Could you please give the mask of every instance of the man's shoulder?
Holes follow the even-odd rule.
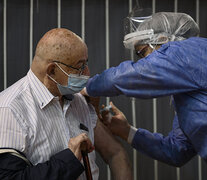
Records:
[[[90,113],[94,113],[95,111],[95,110],[92,104],[90,104],[90,103],[87,98],[88,97],[83,96],[81,93],[77,93],[76,95],[75,93],[75,97],[74,100],[83,106],[87,107],[88,109],[89,107]]]
[[[83,110],[80,112],[87,116],[89,115],[90,119],[90,121],[91,121],[93,125],[91,126],[95,127],[97,118],[97,115],[95,109],[92,104],[88,103],[86,98],[80,93],[76,93],[78,94],[75,94],[75,99],[74,97],[75,104],[76,102],[78,106],[76,106]],[[86,114],[87,113],[89,114]]]
[[[22,97],[21,96],[25,94],[28,88],[29,82],[28,83],[27,78],[26,76],[22,78],[15,83],[4,90],[0,93],[0,107],[8,107],[18,99]]]
[[[88,104],[86,99],[81,93],[77,93],[75,94],[74,95],[74,101],[75,101],[86,106],[88,106]]]

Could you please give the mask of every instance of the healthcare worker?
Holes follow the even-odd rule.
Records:
[[[105,121],[105,123],[111,130],[115,134],[128,141],[137,150],[157,160],[176,166],[182,166],[194,156],[198,154],[207,162],[207,39],[198,37],[199,31],[198,25],[194,21],[189,15],[182,13],[171,13],[161,12],[153,14],[151,17],[142,21],[137,27],[135,31],[125,36],[124,43],[126,48],[134,48],[138,55],[144,57],[137,62],[129,61],[122,62],[119,66],[110,68],[101,73],[96,75],[90,79],[85,90],[89,96],[110,96],[125,95],[129,97],[144,98],[152,98],[172,95],[173,103],[175,107],[176,113],[174,118],[172,131],[166,137],[158,133],[152,133],[147,130],[130,126],[122,112],[121,112],[111,103],[112,109],[115,113],[110,122]]]

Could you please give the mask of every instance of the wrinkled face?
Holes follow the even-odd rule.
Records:
[[[73,56],[69,56],[63,59],[61,59],[55,60],[57,59],[52,60],[56,66],[55,69],[56,81],[63,85],[67,85],[68,81],[68,75],[71,74],[76,74],[89,76],[90,74],[89,69],[87,64],[88,62],[88,55],[87,48],[85,45],[78,50],[74,51]],[[65,73],[61,70],[63,70],[67,73]],[[60,67],[62,68],[59,68]]]
[[[72,32],[66,29],[57,28],[47,32],[39,42],[36,49],[36,61],[34,61],[34,68],[33,69],[37,68],[41,69],[38,74],[42,74],[44,77],[42,81],[51,93],[56,96],[61,96],[57,87],[57,83],[67,87],[68,83],[68,74],[76,74],[89,76],[90,74],[87,64],[88,58],[88,50],[86,44],[82,40],[82,39]],[[42,62],[42,67],[40,66],[39,62]],[[36,68],[35,66],[36,62]]]

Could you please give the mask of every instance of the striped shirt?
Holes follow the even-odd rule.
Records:
[[[59,101],[59,97],[54,97],[39,79],[34,74],[30,69],[28,74],[11,86],[0,93],[0,147],[13,148],[23,152],[30,161],[35,165],[47,161],[53,155],[69,147],[68,146],[69,139],[78,135],[84,131],[79,128],[80,122],[90,129],[88,134],[93,144],[94,142],[94,128],[96,125],[97,117],[93,107],[85,101],[85,98],[79,93],[74,95],[74,99],[72,101],[64,100],[64,104],[62,109]],[[89,156],[93,179],[98,179],[99,170],[95,162],[95,152],[93,151]],[[84,172],[80,177],[80,180],[86,179]]]

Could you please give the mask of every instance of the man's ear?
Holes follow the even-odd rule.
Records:
[[[56,67],[54,63],[49,63],[47,66],[47,70],[46,71],[49,76],[54,76],[55,74],[55,69]]]

